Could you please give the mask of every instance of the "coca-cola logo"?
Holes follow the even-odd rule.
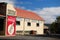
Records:
[[[7,35],[12,35],[10,36],[15,35],[16,29],[15,30],[16,24],[16,20],[15,16],[8,16],[7,19],[7,24],[6,31]]]
[[[9,34],[13,34],[14,32],[14,23],[13,23],[9,25],[8,28],[8,32]]]

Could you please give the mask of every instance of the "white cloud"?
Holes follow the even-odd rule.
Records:
[[[15,6],[18,8],[22,9],[26,9],[26,7],[22,6]]]
[[[27,2],[29,1],[25,2],[21,1],[16,3],[19,4],[32,4],[32,2]]]
[[[6,2],[14,5],[14,0],[0,0],[0,2]]]
[[[24,7],[19,7],[19,8],[23,9],[27,9]]]
[[[17,2],[15,0],[16,4],[23,4],[25,3],[21,1]]]
[[[49,8],[44,8],[42,9],[38,8],[35,10],[29,10],[27,11],[32,11],[43,17],[45,21],[45,23],[51,23],[55,21],[56,17],[56,16],[60,16],[60,7],[51,7]]]

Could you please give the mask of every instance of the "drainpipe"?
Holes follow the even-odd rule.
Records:
[[[23,28],[23,36],[25,33],[25,19],[24,17]]]

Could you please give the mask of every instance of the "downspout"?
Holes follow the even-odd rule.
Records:
[[[25,33],[25,19],[24,17],[23,28],[23,36]]]

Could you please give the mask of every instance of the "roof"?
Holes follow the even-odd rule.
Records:
[[[15,8],[17,12],[17,16],[19,17],[32,19],[37,20],[43,20],[43,18],[39,16],[35,13],[25,10],[19,9],[20,8]]]

